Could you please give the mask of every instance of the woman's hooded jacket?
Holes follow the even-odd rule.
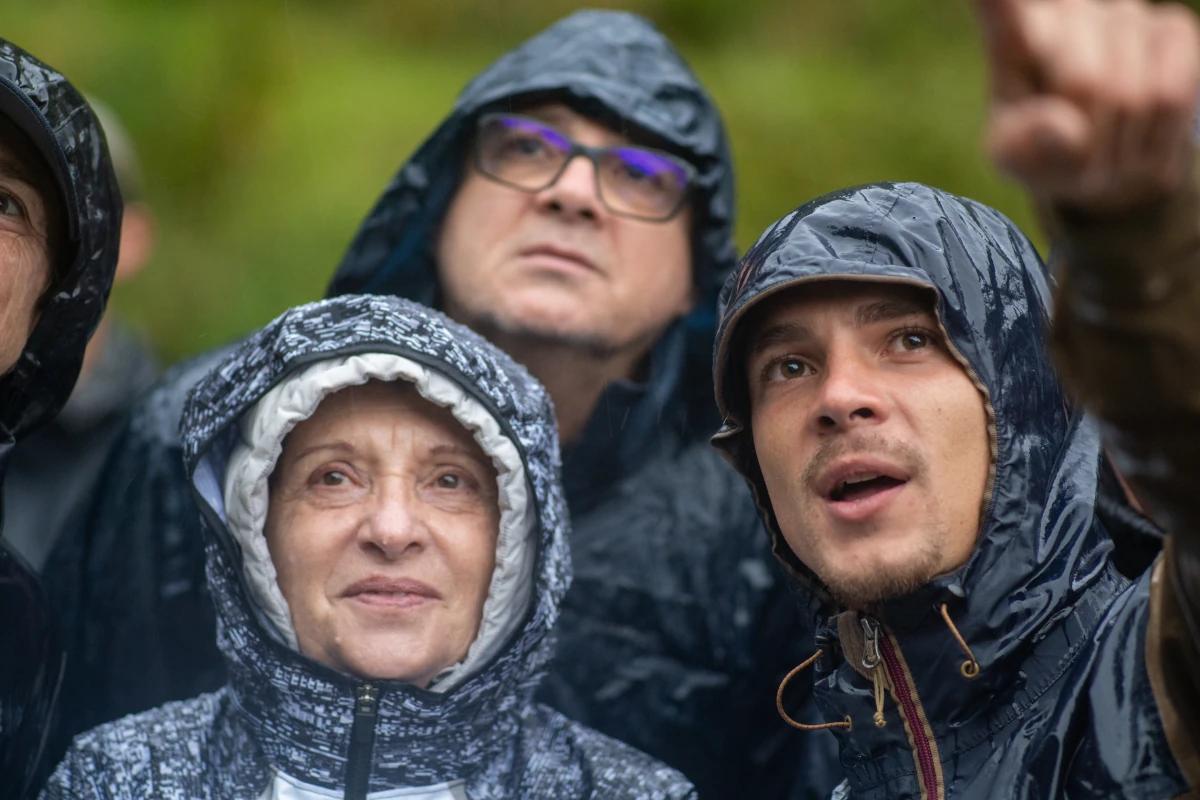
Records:
[[[47,797],[210,798],[399,797],[441,800],[461,798],[692,797],[691,786],[677,773],[532,701],[552,649],[551,632],[570,578],[566,511],[558,480],[559,458],[552,409],[543,388],[522,368],[470,331],[415,303],[385,296],[346,296],[292,309],[236,348],[191,394],[182,423],[187,469],[206,521],[208,577],[218,616],[219,644],[231,679],[217,692],[126,718],[79,737],[48,786]],[[401,682],[356,679],[300,656],[261,530],[268,499],[267,480],[287,432],[332,392],[373,380],[410,382],[423,398],[452,412],[496,465],[501,514],[495,566],[478,636],[464,660],[425,689]]]
[[[798,773],[809,786],[837,783],[817,776],[832,750],[820,742],[783,746],[768,739],[785,735],[760,676],[784,672],[792,656],[776,644],[801,621],[761,538],[758,516],[739,479],[705,443],[714,426],[709,370],[718,286],[734,265],[732,164],[721,120],[711,100],[670,43],[644,19],[626,13],[585,10],[563,19],[498,59],[464,89],[447,117],[399,170],[361,227],[329,286],[329,293],[386,293],[437,306],[441,300],[433,254],[437,229],[460,180],[468,142],[479,114],[537,100],[559,100],[620,130],[636,130],[698,168],[692,204],[695,312],[671,326],[652,349],[643,382],[618,381],[606,388],[582,436],[563,452],[564,487],[571,514],[575,583],[564,601],[557,654],[540,696],[562,712],[684,770],[706,796],[727,796],[751,779],[768,798],[768,780],[787,786]],[[95,523],[85,532],[72,530],[47,569],[62,576],[63,593],[88,586],[83,596],[62,596],[61,608],[89,610],[69,620],[78,657],[64,688],[78,709],[75,729],[220,685],[222,665],[203,633],[213,625],[201,571],[200,539],[182,475],[176,429],[184,393],[219,357],[211,355],[173,370],[133,413],[86,516]]]
[[[0,113],[24,133],[45,162],[54,181],[65,218],[62,227],[65,241],[57,243],[54,283],[43,296],[38,320],[15,365],[0,377],[0,477],[16,442],[55,416],[67,400],[79,371],[87,341],[104,310],[116,264],[122,206],[102,132],[86,102],[62,75],[12,44],[0,39]],[[0,797],[23,796],[37,776],[39,759],[62,670],[62,655],[42,587],[20,559],[0,539]]]
[[[1097,507],[1102,456],[1096,427],[1065,398],[1046,352],[1050,290],[1045,268],[1027,238],[1008,220],[991,208],[918,184],[878,184],[837,192],[803,205],[766,231],[724,288],[714,368],[718,402],[726,421],[713,442],[747,478],[769,529],[775,553],[795,577],[801,592],[826,617],[810,647],[823,652],[812,666],[811,679],[822,716],[802,723],[833,723],[848,781],[840,790],[855,798],[935,797],[1173,797],[1187,789],[1166,741],[1148,674],[1146,652],[1151,576],[1128,580],[1114,566],[1110,538]],[[981,392],[989,415],[993,463],[976,550],[964,565],[868,616],[837,608],[814,574],[793,555],[779,531],[755,456],[742,360],[745,315],[768,297],[826,278],[901,282],[931,289],[949,345]],[[876,702],[875,686],[887,689]]]

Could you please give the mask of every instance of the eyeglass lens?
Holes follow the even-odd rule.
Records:
[[[690,176],[688,168],[671,156],[645,148],[630,146],[576,149],[574,142],[555,128],[535,119],[513,115],[488,115],[482,120],[477,141],[478,165],[485,173],[502,182],[527,191],[539,191],[553,184],[574,152],[586,152],[594,161],[600,199],[615,213],[651,219],[667,219],[677,210],[686,192]]]

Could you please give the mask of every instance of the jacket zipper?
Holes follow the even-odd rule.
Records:
[[[379,689],[375,684],[363,683],[357,687],[345,776],[345,800],[366,800],[372,763],[376,724],[378,713]]]
[[[882,632],[879,623],[870,617],[860,617],[866,639],[862,661],[864,668],[871,669],[875,685],[877,710],[875,722],[878,727],[883,727],[882,700],[883,675],[879,668],[885,670],[892,695],[899,706],[911,738],[914,760],[923,797],[932,799],[945,797],[938,777],[940,765],[935,743],[928,730],[928,724],[920,707],[919,700],[906,675],[897,653],[897,647],[888,633]]]

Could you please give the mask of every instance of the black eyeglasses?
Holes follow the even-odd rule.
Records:
[[[513,114],[493,113],[480,117],[474,145],[475,166],[488,178],[516,189],[532,193],[544,190],[556,182],[574,157],[583,155],[594,164],[596,194],[606,208],[614,214],[646,221],[666,221],[675,216],[683,206],[696,171],[689,163],[662,151],[635,146],[589,147],[575,142],[554,127],[538,119]]]

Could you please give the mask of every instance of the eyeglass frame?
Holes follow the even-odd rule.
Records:
[[[687,161],[664,150],[633,144],[602,146],[589,146],[581,144],[551,124],[535,117],[505,112],[490,112],[478,116],[475,127],[475,134],[471,143],[473,164],[477,171],[486,178],[502,185],[530,194],[535,194],[551,187],[559,180],[575,157],[584,155],[593,165],[593,186],[596,197],[608,212],[620,217],[655,223],[667,222],[676,217],[688,202],[699,170]],[[487,122],[503,118],[512,118],[536,123],[555,132],[571,144],[561,165],[546,183],[536,188],[529,188],[504,179],[485,169],[482,163],[482,152],[480,146],[480,133]],[[682,169],[686,178],[685,187],[674,207],[663,216],[649,216],[615,209],[606,199],[600,185],[600,157],[614,150],[629,148],[644,151],[665,159]]]

